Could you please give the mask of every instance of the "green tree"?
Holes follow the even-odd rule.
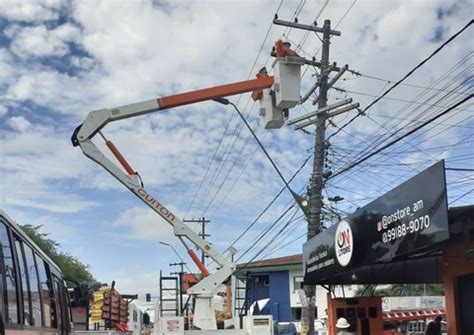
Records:
[[[440,296],[444,295],[444,290],[442,284],[393,284],[386,288],[379,289],[376,285],[364,285],[358,288],[356,294],[359,296],[420,296],[426,295],[429,296]]]
[[[390,289],[390,294],[393,296],[421,296],[425,295],[430,296],[439,296],[444,295],[444,290],[442,284],[399,284],[395,285],[392,285]]]
[[[65,253],[60,250],[60,244],[49,238],[47,234],[40,232],[42,225],[36,226],[26,224],[28,225],[21,225],[22,230],[37,244],[39,248],[59,266],[67,280],[82,283],[92,283],[96,281],[90,272],[88,265],[83,264],[75,257]]]

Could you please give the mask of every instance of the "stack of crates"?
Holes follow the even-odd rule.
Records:
[[[128,304],[121,296],[118,291],[109,286],[101,288],[97,291],[93,293],[90,311],[90,322],[94,324],[94,328],[112,328],[114,324],[128,324]]]
[[[104,302],[104,293],[106,290],[110,290],[110,288],[106,287],[102,287],[97,291],[93,293],[92,299],[92,303],[90,309],[90,321],[95,323],[98,322],[102,321],[102,313]]]
[[[105,320],[109,320],[115,323],[121,323],[119,322],[128,323],[128,307],[127,302],[123,299],[121,297],[117,290],[113,289],[110,289],[103,292],[103,296],[102,317]]]

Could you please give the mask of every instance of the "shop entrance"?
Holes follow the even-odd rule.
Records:
[[[474,320],[473,316],[474,306],[474,274],[471,274],[459,277],[458,282],[458,293],[460,309],[460,326],[461,334],[474,334]]]
[[[445,322],[449,335],[474,334],[474,320],[472,312],[474,307],[474,205],[460,207],[448,208],[443,161],[439,162],[375,200],[309,240],[303,245],[304,283],[310,285],[353,285],[410,284],[443,283],[445,299]],[[349,322],[352,331],[358,335],[380,334],[380,327],[377,323],[378,316],[370,316],[368,310],[376,304],[371,302],[369,307],[354,303],[359,297],[333,302],[334,311],[328,321],[333,324],[329,327],[329,335],[337,334],[334,326],[340,316],[345,315],[343,322]]]

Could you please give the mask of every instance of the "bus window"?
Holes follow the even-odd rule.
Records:
[[[51,328],[55,328],[56,326],[54,321],[55,319],[54,300],[52,304],[51,300],[54,299],[54,293],[51,284],[51,280],[48,281],[48,271],[46,267],[47,266],[43,259],[42,259],[35,253],[36,262],[38,270],[40,289],[41,300],[43,312],[43,321],[44,327]]]
[[[29,297],[28,279],[28,275],[26,271],[26,267],[24,259],[24,255],[23,251],[22,244],[18,239],[15,239],[15,243],[18,261],[20,273],[21,283],[21,287],[19,284],[21,294],[20,295],[23,301],[23,320],[21,323],[28,326],[32,326],[31,315],[31,303]]]
[[[55,295],[57,303],[59,316],[58,319],[58,327],[61,333],[62,334],[66,334],[69,332],[68,317],[68,313],[67,298],[65,295],[64,287],[60,279],[54,277],[54,283]]]
[[[68,334],[73,330],[72,317],[72,312],[70,308],[69,309],[70,304],[70,300],[69,298],[67,289],[63,281],[62,280],[61,284],[63,295],[63,301],[65,314],[64,318],[66,327],[67,334]]]
[[[6,324],[18,324],[18,312],[17,293],[16,276],[11,246],[7,228],[3,222],[0,225],[0,268],[2,268],[2,272],[0,275],[0,284],[3,284],[5,296],[1,299],[7,303],[7,308],[5,308],[5,313],[4,318]]]
[[[36,266],[32,249],[27,245],[24,242],[23,245],[28,272],[29,280],[30,294],[32,310],[31,321],[31,326],[42,327],[42,320],[41,303],[39,289],[39,284]]]

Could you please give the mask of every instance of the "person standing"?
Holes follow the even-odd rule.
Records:
[[[340,335],[353,335],[356,333],[348,332],[347,330],[350,326],[350,325],[346,319],[342,317],[338,319],[336,325],[337,333],[335,334]]]
[[[434,320],[434,321],[429,322],[425,330],[425,335],[441,335],[441,325],[442,317],[440,316],[436,316]]]

